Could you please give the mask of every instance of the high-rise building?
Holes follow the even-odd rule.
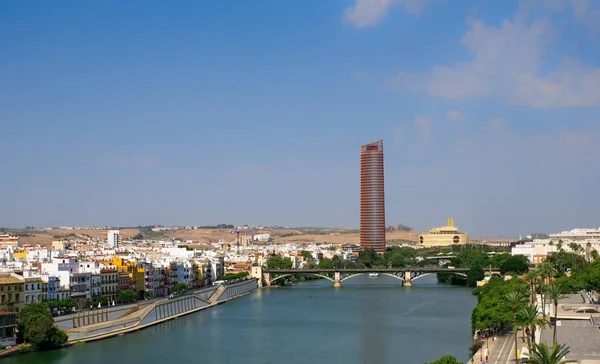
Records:
[[[120,238],[120,234],[119,230],[109,230],[108,233],[108,245],[113,248],[118,248],[118,246]]]
[[[360,204],[360,244],[362,248],[370,247],[379,252],[384,252],[386,248],[385,231],[385,212],[384,187],[383,140],[361,146]]]

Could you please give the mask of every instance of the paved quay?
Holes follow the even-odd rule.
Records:
[[[135,331],[173,319],[227,302],[252,292],[259,288],[256,279],[251,279],[245,281],[198,292],[192,294],[180,296],[174,299],[164,299],[153,302],[118,318],[76,327],[66,330],[69,337],[67,344],[72,344],[78,342],[94,341]]]
[[[512,330],[507,331],[497,335],[495,341],[492,336],[489,339],[485,340],[481,350],[476,353],[467,363],[481,363],[485,362],[487,364],[503,364],[514,363],[515,350],[514,335]],[[517,343],[519,350],[521,350],[527,346],[527,342],[522,337],[522,330],[518,330],[517,335],[518,336]],[[540,337],[539,332],[536,336],[536,342],[539,342]],[[486,347],[487,349],[488,361],[485,361]]]

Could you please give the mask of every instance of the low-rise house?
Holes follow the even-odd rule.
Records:
[[[107,297],[110,302],[117,300],[119,281],[119,273],[116,267],[110,266],[112,267],[106,267],[101,269],[101,295]]]
[[[76,301],[76,308],[81,309],[86,307],[86,302],[92,298],[91,291],[91,273],[73,273],[70,278],[71,297]]]
[[[125,271],[126,272],[119,272],[118,275],[118,279],[117,294],[118,296],[118,292],[125,290],[132,289],[135,293],[135,286],[133,285],[129,275],[130,274]]]
[[[33,303],[40,303],[45,301],[44,293],[42,287],[42,280],[40,276],[36,277],[26,278],[24,283],[25,287],[24,292],[24,305],[26,306]]]

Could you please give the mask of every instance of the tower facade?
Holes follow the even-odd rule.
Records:
[[[114,248],[118,248],[120,239],[120,234],[119,230],[109,230],[107,234],[107,240],[109,247]]]
[[[386,248],[385,231],[385,214],[384,181],[383,146],[383,140],[361,146],[360,193],[360,244],[363,249],[369,247],[378,252],[384,252]]]

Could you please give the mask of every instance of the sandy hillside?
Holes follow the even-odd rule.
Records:
[[[240,236],[241,240],[251,239],[252,235],[263,233],[271,234],[275,242],[284,243],[325,243],[342,244],[347,243],[358,244],[360,239],[359,232],[355,230],[345,229],[326,229],[316,228],[314,229],[287,229],[265,230],[240,230]],[[200,229],[192,230],[180,229],[178,230],[168,230],[155,233],[147,238],[159,240],[179,239],[185,241],[192,241],[192,244],[200,244],[204,246],[221,240],[232,243],[236,241],[235,229]],[[50,245],[53,240],[76,240],[85,241],[89,238],[95,238],[106,239],[107,230],[76,230],[55,229],[51,230],[40,230],[20,231],[31,235],[20,237],[22,244],[33,245],[39,244],[45,246]],[[385,234],[388,244],[393,245],[408,241],[417,242],[419,233],[415,232],[396,231]],[[126,239],[142,232],[138,229],[120,229],[121,235]],[[502,241],[506,239],[486,239],[478,238],[470,240],[477,242],[482,240],[495,241]]]

